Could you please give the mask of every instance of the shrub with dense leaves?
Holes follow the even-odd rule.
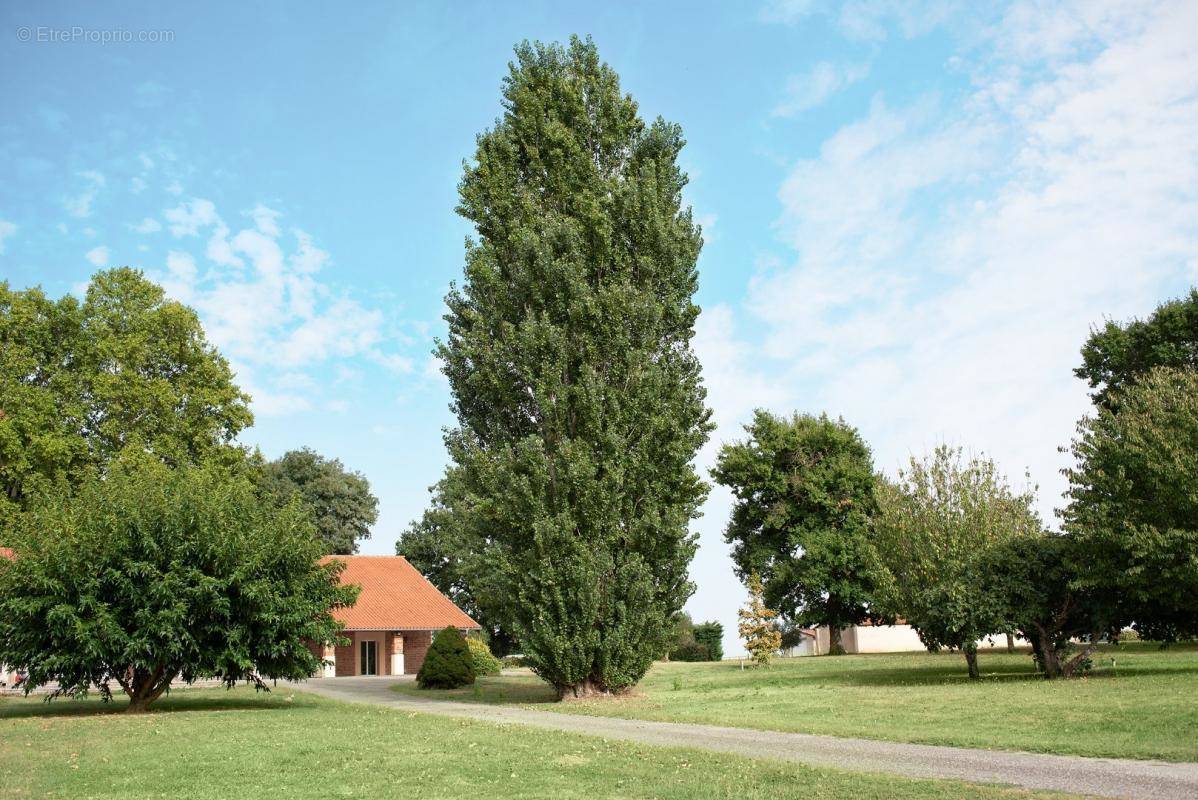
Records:
[[[467,638],[466,642],[470,652],[476,676],[498,675],[502,667],[500,660],[493,655],[487,643],[481,638],[473,636]]]
[[[473,657],[466,639],[457,628],[449,626],[436,634],[417,675],[417,684],[423,689],[452,689],[468,685],[474,682],[476,676]]]
[[[358,588],[339,585],[340,564],[318,565],[322,550],[309,515],[296,503],[281,508],[261,503],[252,480],[219,466],[169,468],[146,453],[114,464],[105,477],[86,480],[73,492],[36,498],[9,532],[16,560],[0,559],[0,661],[28,674],[27,688],[57,683],[55,694],[78,695],[97,685],[105,699],[111,698],[109,684],[115,682],[130,696],[130,711],[143,711],[175,682],[216,677],[230,686],[243,679],[264,688],[264,679],[304,679],[321,665],[307,643],[333,644],[341,627],[332,617],[333,608],[354,603]]]
[[[675,646],[669,653],[669,658],[672,661],[689,662],[700,662],[712,660],[710,651],[708,646],[697,641],[693,640]]]

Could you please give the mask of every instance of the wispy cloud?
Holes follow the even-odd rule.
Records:
[[[106,177],[101,173],[94,170],[88,170],[77,173],[77,177],[83,179],[84,187],[79,193],[68,198],[64,202],[64,207],[71,216],[82,218],[91,217],[94,202],[101,189],[106,186]]]
[[[0,220],[0,254],[5,253],[5,243],[8,238],[14,235],[18,228],[15,224],[5,220]]]
[[[109,258],[110,252],[108,247],[104,246],[98,246],[85,253],[86,260],[94,266],[99,267],[106,266],[109,262]]]
[[[819,106],[836,94],[867,76],[869,72],[869,65],[864,63],[850,64],[838,64],[826,61],[816,63],[808,72],[790,76],[787,80],[783,97],[770,113],[774,117],[793,117],[803,112]]]
[[[283,213],[260,204],[244,214],[250,226],[234,230],[209,199],[192,198],[162,213],[168,229],[180,246],[169,254],[165,272],[155,275],[171,295],[191,305],[199,311],[210,339],[237,365],[239,376],[255,399],[255,410],[266,415],[291,413],[312,408],[308,393],[296,392],[296,376],[331,362],[361,359],[401,374],[414,371],[413,360],[395,349],[395,338],[387,333],[384,313],[364,305],[319,276],[332,260],[307,232],[293,227],[285,234],[279,223]],[[204,243],[199,251],[189,248],[188,241],[199,237]]]
[[[816,157],[793,164],[781,185],[778,233],[796,252],[786,266],[765,271],[753,281],[745,310],[764,331],[760,346],[771,360],[771,382],[804,389],[793,393],[803,409],[844,414],[874,441],[883,467],[946,438],[989,451],[1017,475],[1027,466],[1043,487],[1043,511],[1059,505],[1063,457],[1057,451],[1087,407],[1085,388],[1070,374],[1090,326],[1104,318],[1145,314],[1168,293],[1198,276],[1198,57],[1191,32],[1198,29],[1198,7],[1187,3],[1112,5],[1077,3],[1046,16],[1017,3],[993,29],[970,68],[973,94],[949,105],[932,96],[896,108],[877,98],[867,115],[830,136]]]

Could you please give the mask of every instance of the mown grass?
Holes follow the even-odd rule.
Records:
[[[571,799],[622,798],[904,798],[912,800],[969,796],[985,799],[1047,797],[1017,790],[944,781],[922,781],[813,768],[679,749],[641,746],[576,735],[494,725],[338,702],[281,689],[264,696],[243,688],[232,691],[196,689],[175,692],[147,715],[122,715],[123,702],[104,707],[97,701],[0,700],[0,798],[93,798],[99,800],[254,798],[449,798],[482,797]]]
[[[1164,651],[1154,644],[1140,643],[1103,648],[1095,655],[1093,674],[1080,680],[1048,682],[1039,678],[1027,653],[984,652],[981,656],[982,681],[968,682],[961,655],[916,653],[781,659],[768,669],[744,668],[737,663],[657,663],[631,696],[555,704],[553,690],[533,676],[518,674],[480,680],[477,686],[451,692],[425,692],[407,684],[396,689],[421,696],[484,702],[532,704],[549,711],[813,733],[896,741],[1093,756],[1198,761],[1198,644],[1177,645]]]

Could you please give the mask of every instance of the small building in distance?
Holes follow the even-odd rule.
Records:
[[[356,584],[362,588],[354,607],[334,609],[333,616],[345,625],[344,636],[350,644],[325,648],[318,654],[326,661],[321,677],[414,674],[419,671],[433,636],[439,630],[453,625],[464,632],[479,631],[480,626],[431,583],[402,556],[367,555],[339,556],[326,556],[321,563],[337,560],[347,564],[341,575],[342,584]]]

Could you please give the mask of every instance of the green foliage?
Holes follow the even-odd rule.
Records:
[[[676,645],[670,650],[669,657],[671,661],[694,662],[712,661],[709,648],[704,644],[698,642],[693,639]]]
[[[102,471],[125,448],[148,453],[172,466],[218,456],[240,461],[241,451],[232,445],[238,433],[252,423],[248,397],[235,386],[229,365],[207,341],[194,311],[165,297],[163,290],[133,269],[121,268],[96,273],[82,303],[68,295],[54,302],[36,288],[17,291],[0,281],[0,530],[39,492],[58,485],[77,485],[93,472]]]
[[[676,164],[683,142],[680,129],[659,119],[647,126],[592,43],[573,39],[568,47],[521,44],[503,87],[503,117],[478,139],[477,151],[460,184],[460,212],[479,234],[467,246],[464,284],[447,294],[448,337],[439,346],[459,425],[446,436],[456,488],[443,498],[455,520],[447,532],[463,536],[471,565],[461,572],[469,582],[485,572],[503,626],[512,632],[537,672],[566,695],[626,691],[666,648],[671,618],[693,591],[686,572],[697,545],[688,528],[707,492],[691,465],[710,428],[699,364],[690,346],[699,309],[693,301],[701,233],[681,203],[685,177]]]
[[[840,420],[798,414],[785,419],[759,409],[746,429],[750,439],[722,446],[712,477],[732,490],[736,500],[725,534],[739,577],[759,573],[764,583],[765,601],[793,623],[810,626],[825,625],[833,632],[832,651],[843,653],[839,640],[840,628],[868,620],[873,581],[870,571],[870,520],[874,507],[874,472],[870,451],[856,430]]]
[[[214,677],[231,685],[239,680],[300,679],[310,676],[321,665],[306,643],[333,643],[340,627],[330,615],[334,607],[354,603],[358,589],[338,586],[339,565],[318,566],[322,552],[306,513],[294,503],[279,509],[260,503],[253,481],[217,465],[169,468],[147,456],[115,462],[104,479],[87,478],[74,493],[34,498],[27,513],[19,515],[12,540],[16,561],[0,561],[0,661],[28,672],[30,688],[58,681],[57,694],[82,695],[95,683],[107,699],[112,680],[130,696],[130,710],[142,710],[168,689],[172,681]]]
[[[475,527],[468,490],[461,470],[450,466],[442,480],[431,489],[432,505],[402,535],[396,546],[397,554],[403,556],[432,583],[485,629],[493,652],[502,655],[518,651],[519,645],[505,619],[506,602],[492,565],[487,562],[488,543],[483,530]]]
[[[723,625],[717,621],[709,621],[694,626],[693,635],[696,642],[706,648],[708,660],[718,661],[723,659]]]
[[[503,665],[500,660],[493,655],[488,645],[482,638],[471,636],[465,639],[470,652],[475,676],[487,676],[500,674]]]
[[[1042,525],[1032,508],[1033,492],[1014,494],[992,460],[977,457],[964,462],[961,450],[942,446],[924,460],[911,459],[909,468],[901,472],[897,483],[881,482],[878,488],[878,512],[875,523],[876,552],[879,564],[877,598],[882,609],[911,623],[930,650],[946,646],[964,652],[971,677],[977,678],[976,643],[982,637],[1010,629],[1002,591],[987,574],[987,550],[996,544],[1017,537],[1040,535]]]
[[[1108,397],[1108,405],[1099,408],[1096,416],[1082,420],[1071,449],[1076,465],[1067,471],[1069,504],[1064,513],[1066,530],[1079,539],[1084,552],[1076,582],[1079,588],[1100,594],[1106,607],[1106,620],[1111,626],[1133,621],[1142,637],[1167,641],[1198,632],[1198,493],[1198,386],[1198,372],[1158,366]]]
[[[1169,367],[1190,371],[1198,371],[1198,289],[1192,289],[1188,296],[1164,303],[1146,320],[1134,320],[1124,325],[1109,320],[1102,329],[1093,332],[1082,349],[1083,364],[1074,371],[1077,377],[1084,379],[1096,390],[1092,396],[1097,405],[1113,409],[1112,395],[1136,381],[1138,377],[1157,367]]]
[[[983,557],[981,571],[1003,604],[1007,626],[1032,644],[1032,654],[1038,668],[1047,678],[1068,677],[1080,674],[1094,648],[1104,637],[1117,633],[1122,624],[1110,614],[1120,611],[1103,592],[1079,586],[1078,579],[1088,558],[1085,543],[1077,536],[1042,532],[1035,535],[1017,537],[991,545]],[[1074,642],[1083,643],[1079,649]]]
[[[762,580],[754,573],[750,573],[747,582],[750,596],[747,605],[738,611],[738,633],[745,642],[745,646],[754,662],[760,666],[769,666],[774,654],[781,648],[781,635],[774,624],[779,612],[767,607],[764,602]]]
[[[466,639],[457,628],[450,626],[436,633],[417,676],[417,684],[421,689],[453,689],[473,683],[476,677],[474,657]]]
[[[339,459],[327,459],[307,448],[287,452],[281,458],[263,465],[261,483],[263,490],[283,505],[298,496],[302,503],[311,509],[319,533],[328,554],[347,555],[357,552],[359,539],[370,538],[370,528],[378,519],[378,500],[371,492],[369,482],[361,473],[347,471]]]

